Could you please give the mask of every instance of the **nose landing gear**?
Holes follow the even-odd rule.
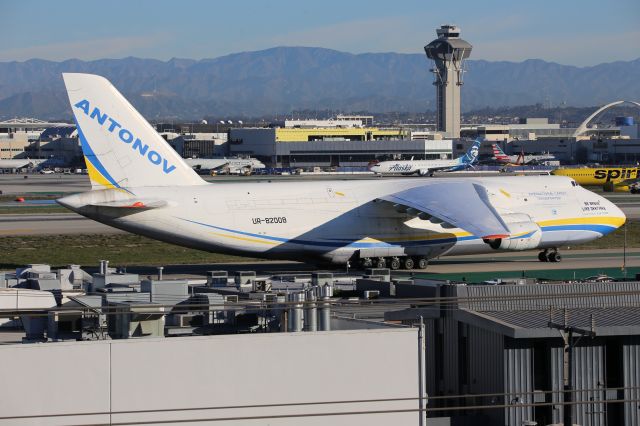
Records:
[[[556,248],[551,248],[553,249],[546,249],[540,252],[538,256],[539,261],[544,262],[560,262],[562,259],[562,257]]]

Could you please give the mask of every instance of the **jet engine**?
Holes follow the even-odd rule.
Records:
[[[603,186],[603,192],[625,192],[638,193],[638,183],[634,183],[627,185],[619,184],[615,184],[612,182],[606,182]]]
[[[542,232],[539,226],[526,214],[507,214],[502,216],[510,231],[511,237],[507,238],[484,239],[483,241],[488,244],[491,248],[498,250],[511,250],[516,251],[534,249],[538,247],[542,236]]]
[[[426,176],[434,174],[428,169],[420,169],[419,168],[418,173],[421,176]]]

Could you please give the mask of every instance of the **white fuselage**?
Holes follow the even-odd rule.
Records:
[[[83,206],[123,200],[133,197],[124,191],[112,189],[95,191],[65,197],[60,203],[90,218],[121,229],[173,243],[205,250],[269,258],[300,259],[319,258],[337,263],[345,263],[358,249],[400,247],[409,254],[431,258],[447,254],[480,253],[494,250],[480,238],[458,228],[445,228],[440,224],[397,211],[392,204],[377,198],[405,189],[437,183],[461,181],[457,178],[417,179],[269,182],[210,184],[181,187],[147,187],[130,189],[138,200],[166,200],[165,206],[115,217]],[[505,179],[492,177],[471,179],[487,188],[491,204],[501,215],[518,214],[528,215],[540,228],[542,237],[537,247],[542,248],[585,242],[601,237],[624,223],[624,214],[608,200],[578,186],[570,178],[553,176],[524,176]]]
[[[246,170],[260,169],[266,167],[263,163],[256,159],[250,158],[215,158],[211,159],[203,158],[190,158],[183,160],[191,167],[204,170],[226,169],[231,173],[237,173]]]
[[[518,164],[526,164],[534,162],[554,161],[557,158],[553,155],[549,154],[533,154],[529,155],[523,155],[525,156],[517,155],[512,155],[506,156],[507,158],[503,160],[498,159],[498,161],[505,163]]]
[[[369,170],[377,174],[410,174],[421,173],[425,174],[432,170],[437,170],[451,168],[459,165],[458,159],[445,159],[443,160],[419,160],[397,161],[383,161],[369,166]]]

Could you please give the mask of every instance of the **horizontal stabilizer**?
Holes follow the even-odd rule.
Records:
[[[497,235],[504,236],[510,236],[508,228],[498,213],[489,201],[486,190],[482,185],[469,182],[452,182],[448,183],[427,184],[384,196],[378,198],[392,203],[401,205],[424,212],[481,238],[490,238]]]
[[[87,206],[91,206],[101,208],[128,209],[143,209],[147,210],[162,207],[168,204],[163,200],[149,200],[137,199],[135,200],[126,200],[110,202],[90,204]]]
[[[56,201],[63,206],[84,215],[99,215],[104,217],[117,218],[127,216],[162,207],[168,205],[167,200],[133,197],[119,200],[107,201],[99,201],[109,195],[108,191],[114,190],[109,190],[105,191],[92,191],[87,193],[75,194],[61,198]]]

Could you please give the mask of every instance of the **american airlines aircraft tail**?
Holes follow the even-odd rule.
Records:
[[[496,144],[494,143],[492,146],[493,154],[496,160],[500,162],[508,162],[510,161],[510,157],[506,155],[502,149]]]
[[[179,155],[111,84],[107,79],[95,75],[68,73],[63,76],[77,126],[78,133],[93,189],[127,188],[144,187],[199,185],[205,183],[182,159]]]

